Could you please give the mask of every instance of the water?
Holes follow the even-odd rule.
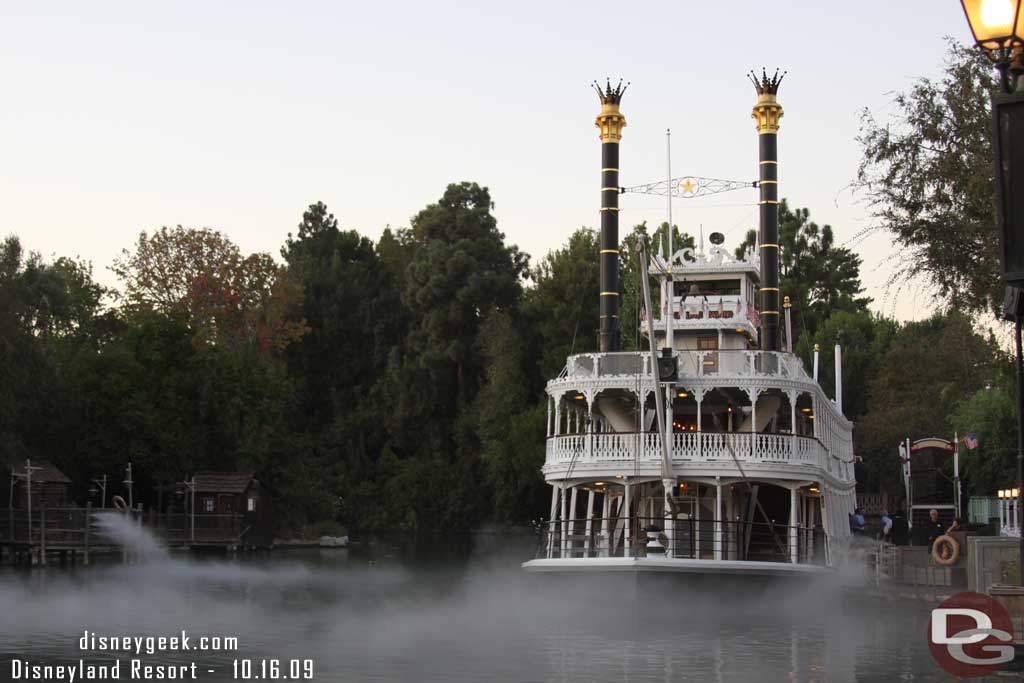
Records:
[[[232,680],[236,660],[253,660],[253,674],[261,673],[260,659],[276,658],[287,675],[290,660],[312,660],[315,681],[687,681],[830,682],[949,681],[933,661],[926,647],[927,605],[880,604],[857,598],[834,585],[769,586],[756,600],[742,592],[721,590],[682,579],[639,586],[623,577],[575,578],[537,576],[522,572],[517,564],[531,553],[528,541],[501,551],[481,549],[444,560],[394,554],[386,544],[344,550],[280,551],[265,560],[205,560],[169,554],[115,519],[104,522],[111,535],[143,544],[139,564],[97,566],[69,571],[51,569],[0,573],[0,680],[9,680],[12,658],[39,664],[122,661],[122,679],[128,680],[131,658],[153,666],[197,662],[199,680]],[[79,641],[86,629],[98,635],[169,636],[185,629],[193,640],[203,635],[238,637],[238,651],[145,654],[80,652]]]

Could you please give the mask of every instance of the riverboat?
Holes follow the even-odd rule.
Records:
[[[727,249],[718,233],[710,246],[640,254],[641,265],[658,281],[659,305],[639,321],[647,350],[618,350],[618,211],[602,210],[600,352],[571,355],[559,375],[547,383],[548,411],[544,476],[551,488],[550,517],[543,522],[536,557],[522,565],[530,572],[675,572],[796,576],[826,572],[841,561],[850,538],[849,518],[856,502],[852,426],[842,413],[841,350],[836,346],[835,397],[829,397],[818,381],[818,349],[814,349],[810,372],[791,348],[791,335],[783,346],[779,309],[788,314],[788,298],[779,307],[777,181],[774,133],[782,110],[759,114],[759,109],[776,107],[777,79],[763,79],[755,112],[761,137],[761,227],[758,243],[740,255]],[[618,188],[618,144],[625,121],[618,109],[622,88],[601,88],[602,188]],[[618,209],[618,192],[602,192],[602,209]]]

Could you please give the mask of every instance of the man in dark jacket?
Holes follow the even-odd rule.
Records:
[[[946,530],[942,524],[938,521],[938,512],[935,508],[929,511],[929,521],[925,524],[927,543],[928,547],[931,548],[938,537],[945,534]]]

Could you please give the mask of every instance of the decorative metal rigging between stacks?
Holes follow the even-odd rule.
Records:
[[[664,197],[669,195],[680,198],[693,198],[742,189],[758,188],[758,181],[739,181],[691,176],[677,178],[624,188],[620,188],[620,193],[646,194]]]

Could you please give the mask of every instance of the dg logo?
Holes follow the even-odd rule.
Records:
[[[975,678],[990,675],[1014,659],[1013,636],[1013,623],[1007,609],[987,595],[973,592],[965,592],[950,597],[932,611],[928,631],[928,643],[933,656],[940,666],[951,674],[964,678]]]

